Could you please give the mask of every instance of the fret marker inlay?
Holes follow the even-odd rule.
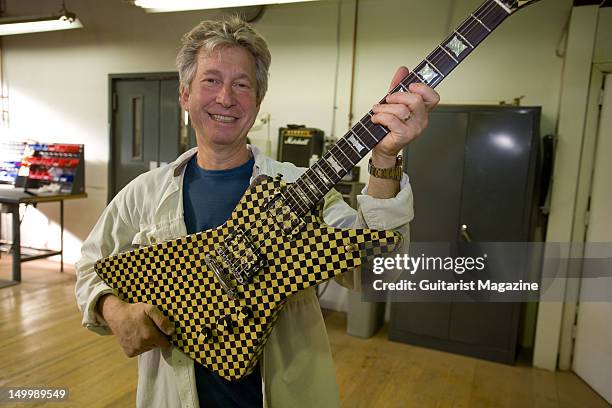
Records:
[[[333,156],[330,156],[329,161],[335,172],[339,174],[343,169]]]
[[[434,70],[428,65],[430,64],[425,64],[425,65],[419,72],[420,77],[422,78],[429,84],[434,81],[437,76],[438,76]]]
[[[295,184],[295,188],[298,194],[304,202],[311,202],[299,185]]]
[[[330,184],[330,183],[328,179],[324,173],[320,168],[315,168],[315,170],[320,179],[326,184]]]
[[[357,152],[362,152],[360,151],[367,149],[354,137],[356,136],[352,135],[348,138],[348,141],[352,144],[354,148]]]
[[[452,52],[458,57],[460,56],[460,55],[467,47],[459,38],[458,36],[454,36],[454,38],[447,44],[447,48]]]

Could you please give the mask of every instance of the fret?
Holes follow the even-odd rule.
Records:
[[[367,150],[365,145],[358,136],[356,132],[355,132],[351,129],[350,131],[351,133],[347,139],[347,140],[353,147],[355,151],[360,155],[362,150]]]
[[[312,168],[321,181],[327,186],[333,185],[325,173],[321,165],[317,161],[312,167]]]
[[[452,54],[443,47],[440,45],[439,44],[437,48],[438,48],[445,52],[456,64],[459,64],[459,61],[452,56]]]
[[[374,139],[370,139],[372,143],[371,144],[367,144],[368,148],[371,149],[377,144],[380,139],[388,134],[388,130],[383,126],[379,124],[374,124],[371,120],[373,113],[374,112],[370,111],[362,118],[362,122],[366,117],[366,115],[369,122],[370,124],[374,126],[374,129],[377,129],[378,132],[382,132],[383,135]],[[403,85],[401,81],[399,85]],[[408,92],[410,91],[405,91]]]
[[[346,136],[342,138],[342,142],[343,141],[348,145],[350,149],[348,150],[352,153],[350,154],[355,153],[358,155],[359,155],[359,151],[357,147],[355,147],[355,145],[349,141],[347,137]],[[354,138],[352,135],[350,136]]]
[[[476,47],[469,42],[458,30],[453,31],[471,48],[473,49]]]
[[[295,189],[293,184],[287,187],[286,192],[288,193],[288,197],[285,197],[286,202],[289,199],[293,200],[293,205],[289,202],[289,207],[293,210],[295,211],[295,207],[299,208],[300,212],[306,213],[308,209],[308,207],[303,207],[302,205],[302,201],[295,197],[294,192],[295,194]]]
[[[333,188],[334,183],[332,183],[322,170],[319,164],[315,163],[311,169],[311,174],[315,176],[319,181],[319,185],[323,188],[321,191],[324,195],[332,186]]]
[[[316,203],[316,196],[311,196],[311,191],[307,186],[303,186],[304,182],[303,178],[301,177],[293,184],[298,195],[300,197],[307,203],[307,207],[310,208]]]
[[[419,74],[415,72],[415,77],[416,75],[418,79],[419,77],[420,82],[425,83],[426,83],[428,82],[424,80]]]
[[[492,30],[486,25],[477,17],[473,14],[471,14],[472,19],[473,18],[479,23],[490,33]]]
[[[388,130],[383,126],[382,125],[373,123],[371,120],[373,113],[374,112],[370,111],[361,119],[361,122],[367,118],[369,120],[369,124],[370,124],[375,127],[371,130],[377,129],[378,132],[382,132],[384,134],[383,135],[379,137],[377,135],[376,139],[372,138],[370,138],[370,143],[366,143],[366,146],[370,149],[372,149],[378,142],[381,139],[388,133]],[[399,85],[397,86],[402,85],[401,81]],[[397,90],[394,91],[397,92]],[[408,92],[410,91],[405,91]],[[387,102],[382,102],[385,103]]]
[[[340,138],[334,147],[336,147],[339,152],[346,158],[346,164],[344,159],[341,159],[340,162],[342,166],[342,171],[345,172],[350,168],[356,164],[355,162],[351,161],[351,160],[344,151],[339,145],[339,143],[344,140]],[[340,159],[340,157],[336,156],[335,155],[336,159]]]
[[[469,52],[469,46],[461,39],[459,35],[454,35],[453,38],[449,37],[448,41],[445,41],[445,48],[449,50],[457,59],[462,60]],[[468,50],[468,53],[463,51]]]
[[[476,46],[489,35],[489,32],[482,27],[475,19],[469,18],[457,29],[457,32],[461,33],[466,40],[468,40],[472,47]]]
[[[309,188],[315,195],[315,197],[319,196],[323,196],[325,193],[320,189],[315,180],[312,176],[313,176],[314,172],[310,171],[306,171],[303,176],[304,176],[304,181]]]
[[[343,154],[347,157],[352,165],[356,165],[362,158],[359,154],[354,151],[350,143],[344,137],[339,140],[336,144],[340,149]],[[347,170],[351,169],[345,166],[345,169]]]
[[[444,78],[435,72],[432,68],[426,61],[422,61],[415,69],[416,75],[423,79],[423,82],[430,86],[434,86]]]
[[[498,7],[495,4],[492,0],[488,0],[471,16],[466,19],[456,31],[459,33],[474,47],[481,43],[490,33],[495,28],[509,15]],[[486,28],[482,28],[484,24]]]
[[[408,88],[410,84],[415,83],[420,83],[424,82],[420,80],[417,75],[414,74],[414,71],[411,71],[408,76],[401,80],[400,85],[401,83],[404,87]],[[385,131],[389,132],[386,130],[385,130]]]
[[[325,187],[326,184],[317,173],[314,169],[316,165],[316,163],[314,163],[304,174],[303,176],[308,178],[317,184],[322,185]],[[316,175],[316,179],[312,177]]]
[[[512,14],[512,11],[504,4],[499,0],[493,0],[494,2],[506,12],[509,14]]]
[[[327,153],[329,154],[325,154],[330,156],[330,159],[326,159],[324,155],[323,160],[320,160],[321,166],[320,166],[327,176],[332,182],[331,184],[334,185],[341,179],[341,177],[338,172],[335,171],[333,167],[332,163],[329,162],[329,160],[334,160],[331,158],[331,154]],[[326,166],[328,170],[325,170]]]
[[[436,61],[436,67],[445,78],[457,65],[456,60],[449,55],[442,47],[438,47],[425,59],[431,61]]]
[[[368,134],[378,142],[380,139],[375,137],[375,135],[369,130],[367,126],[362,122],[363,118],[361,120],[357,122],[357,123],[354,127],[358,126],[356,125],[358,124],[362,126],[368,133]]]
[[[495,3],[490,0],[487,3],[473,14],[481,21],[491,30],[495,29],[502,22],[507,18],[509,14],[495,5]]]
[[[308,208],[310,208],[310,200],[305,196],[303,191],[298,187],[297,182],[290,185],[291,192],[291,196],[302,211],[303,210],[308,211]]]
[[[427,58],[426,57],[424,61],[428,63],[431,67],[432,68],[440,75],[441,75],[443,79],[445,76],[437,67],[436,65],[431,62],[432,61]]]
[[[362,126],[366,127],[371,135],[373,135],[374,142],[374,146],[383,138],[389,133],[388,129],[383,126],[379,124],[375,124],[371,121],[371,117],[367,115],[363,115],[365,116],[360,119]]]
[[[287,187],[287,202],[293,202],[292,206],[297,208],[304,213],[318,202],[333,186],[390,132],[386,127],[372,122],[373,111],[369,111],[339,140],[309,169],[294,183]],[[414,69],[393,88],[379,103],[384,104],[388,95],[397,92],[409,92],[410,83],[425,83],[432,87],[436,86],[443,80],[512,12],[501,0],[484,0],[486,1],[440,44]]]
[[[332,147],[329,151],[330,155],[329,162],[332,168],[337,175],[341,175],[340,174],[344,169],[337,160],[333,154],[331,154],[333,147],[332,145]]]
[[[351,133],[351,137],[350,135],[349,140],[350,142],[350,138],[354,138],[359,143],[355,143],[360,146],[364,149],[368,150],[369,146],[358,134],[359,133],[355,132],[352,128],[348,131]]]

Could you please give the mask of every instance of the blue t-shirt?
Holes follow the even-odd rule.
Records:
[[[183,184],[183,200],[184,218],[188,233],[191,234],[216,227],[224,223],[228,219],[241,198],[248,187],[254,164],[253,157],[240,167],[224,170],[204,170],[197,165],[197,155],[193,156],[186,167]],[[228,381],[196,362],[195,367],[195,376],[198,395],[201,407],[261,407],[263,399],[262,392],[261,376],[259,366],[249,375],[244,377],[237,381]]]

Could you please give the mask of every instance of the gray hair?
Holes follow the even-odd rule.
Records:
[[[197,60],[200,50],[204,50],[208,54],[226,47],[241,47],[245,49],[254,57],[256,66],[256,88],[257,102],[261,103],[267,90],[268,82],[268,72],[271,62],[271,56],[267,44],[261,35],[256,32],[252,27],[237,16],[233,16],[221,21],[215,21],[211,20],[203,21],[182,37],[182,46],[177,55],[176,62],[179,73],[180,86],[189,88],[197,70]]]

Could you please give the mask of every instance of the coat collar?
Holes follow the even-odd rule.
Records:
[[[175,182],[179,182],[186,166],[189,161],[197,152],[197,147],[193,147],[195,148],[190,149],[181,155],[172,163],[173,175],[173,179]],[[264,158],[259,149],[255,146],[247,144],[247,149],[249,149],[253,155],[255,162],[253,170],[253,177],[255,177],[259,174],[263,164]]]

